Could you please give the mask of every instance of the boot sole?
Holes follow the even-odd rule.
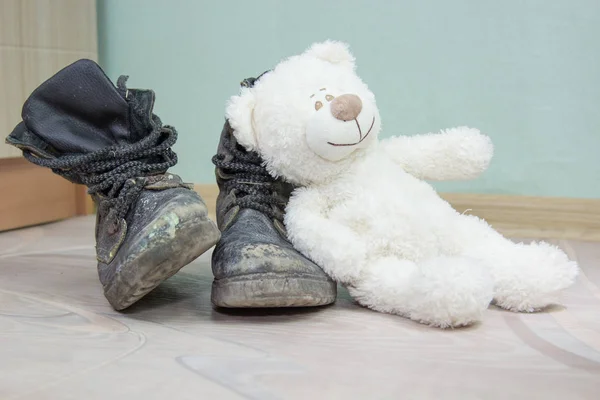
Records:
[[[309,307],[329,305],[335,302],[337,289],[336,282],[326,281],[321,278],[307,276],[305,277],[283,276],[273,273],[261,273],[223,279],[214,280],[212,285],[211,300],[215,306],[226,308],[273,308],[296,307]]]
[[[154,244],[146,245],[146,250],[140,253],[136,257],[121,268],[112,281],[105,289],[105,296],[113,308],[118,311],[128,308],[154,289],[161,283],[172,276],[185,266],[192,262],[215,245],[220,237],[220,231],[212,220],[205,218],[196,218],[188,221],[178,227],[176,236],[170,240],[158,241]],[[178,248],[182,250],[173,252],[172,243],[178,243]]]

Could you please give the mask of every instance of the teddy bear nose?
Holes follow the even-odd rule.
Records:
[[[352,94],[344,94],[335,98],[331,103],[330,109],[333,116],[337,119],[343,121],[350,121],[356,119],[362,110],[362,102],[360,98],[356,95]]]

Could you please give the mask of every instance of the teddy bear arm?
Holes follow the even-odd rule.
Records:
[[[436,181],[453,180],[466,180],[476,178],[487,169],[493,155],[493,146],[491,140],[476,129],[461,127],[446,130],[435,134],[431,133],[413,136],[397,136],[382,140],[381,147],[387,155],[407,172],[420,179]]]
[[[316,263],[336,281],[344,283],[352,282],[360,273],[366,258],[366,246],[360,236],[349,227],[327,217],[326,212],[327,207],[325,199],[317,193],[310,193],[306,192],[299,196],[292,197],[286,210],[285,223],[289,238],[297,249]]]

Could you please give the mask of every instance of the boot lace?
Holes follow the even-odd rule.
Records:
[[[109,199],[101,203],[103,207],[115,209],[119,220],[125,217],[131,205],[143,190],[144,186],[136,182],[135,178],[157,174],[164,173],[177,163],[177,155],[171,148],[177,140],[177,132],[172,126],[163,126],[159,123],[154,125],[152,131],[140,141],[132,144],[111,146],[97,151],[85,154],[65,155],[55,159],[46,159],[37,157],[28,151],[23,151],[24,157],[29,161],[40,166],[50,168],[53,172],[70,180],[80,182],[88,187],[88,194],[103,194]],[[135,103],[131,103],[134,112],[140,115],[144,115],[144,110],[140,109]]]
[[[235,198],[230,207],[236,206],[254,209],[280,221],[283,221],[283,210],[287,201],[278,195],[275,186],[276,182],[262,164],[262,160],[256,152],[248,152],[238,146],[236,142],[228,135],[224,135],[224,145],[233,156],[233,161],[225,161],[225,155],[217,154],[212,159],[213,164],[232,177],[224,181],[224,191],[234,191]]]

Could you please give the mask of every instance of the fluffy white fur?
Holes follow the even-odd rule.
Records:
[[[422,323],[440,327],[452,327],[468,325],[480,320],[491,301],[507,310],[529,312],[544,308],[557,300],[560,292],[574,282],[579,268],[558,248],[546,243],[516,244],[500,235],[481,219],[458,213],[423,180],[471,179],[480,175],[489,165],[493,152],[492,141],[477,130],[465,127],[449,129],[439,133],[377,140],[381,125],[375,97],[355,72],[354,58],[345,44],[329,41],[314,45],[304,53],[284,60],[271,72],[263,76],[253,88],[244,90],[228,102],[227,115],[238,141],[248,149],[258,151],[270,172],[298,185],[287,207],[285,222],[291,241],[298,250],[317,263],[332,277],[346,286],[359,303],[374,310],[401,315]],[[328,100],[343,94],[356,94],[364,106],[355,121],[338,121],[332,115]],[[358,137],[364,139],[355,146],[334,146],[330,143],[355,143]],[[366,130],[372,125],[370,133],[364,138]]]

